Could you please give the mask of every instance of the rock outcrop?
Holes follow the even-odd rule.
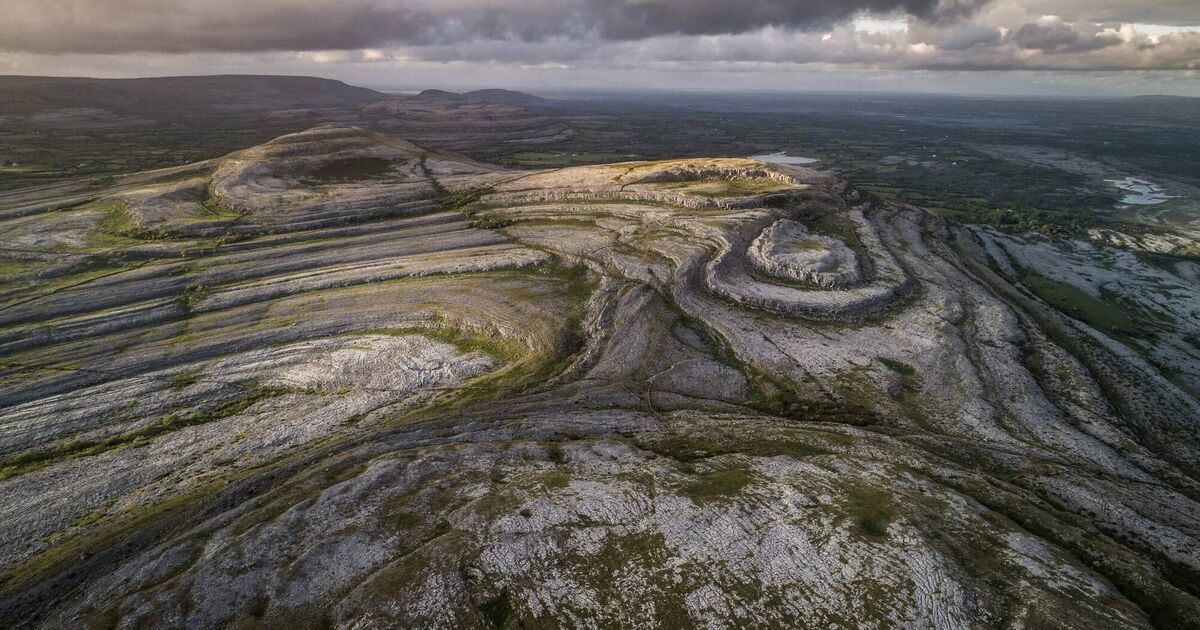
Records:
[[[1195,394],[1197,277],[1073,244],[956,226],[914,206],[863,203],[837,179],[815,171],[726,159],[674,160],[517,172],[352,128],[330,125],[204,163],[118,178],[107,189],[0,197],[0,232],[14,244],[0,302],[0,626],[16,628],[306,626],[354,628],[567,627],[1196,627],[1200,622],[1200,405]],[[1117,288],[1155,330],[1136,336],[1085,308]]]
[[[747,255],[749,263],[759,272],[766,275],[813,285],[828,289],[844,288],[862,283],[864,278],[857,256],[850,248],[834,237],[810,233],[801,223],[787,219],[781,219],[763,231],[751,244]]]

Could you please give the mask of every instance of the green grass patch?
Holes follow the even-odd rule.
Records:
[[[500,629],[505,627],[513,613],[513,608],[509,594],[507,590],[503,590],[494,598],[488,600],[479,605],[479,612],[492,628]]]
[[[485,217],[473,219],[471,226],[477,229],[497,229],[507,227],[513,225],[516,221],[515,219],[501,215],[490,215]]]
[[[124,201],[110,200],[86,205],[81,209],[102,211],[104,214],[95,230],[87,236],[87,246],[94,248],[114,249],[138,245],[143,241],[153,239],[156,235],[138,226]]]
[[[1119,340],[1125,339],[1141,339],[1149,337],[1148,330],[1148,322],[1131,309],[1117,300],[1101,300],[1070,284],[1050,279],[1038,274],[1027,271],[1021,275],[1021,282],[1040,299],[1063,313]]]
[[[910,376],[915,375],[916,371],[912,365],[901,361],[885,357],[879,357],[879,361],[884,365],[893,371],[904,376]]]
[[[231,220],[239,218],[244,214],[222,204],[218,198],[210,194],[201,204],[205,212],[205,219]]]
[[[108,213],[100,224],[102,230],[107,233],[116,236],[131,236],[138,231],[138,227],[132,216],[124,203],[115,201],[106,203]]]
[[[24,273],[34,268],[34,264],[26,262],[10,261],[0,262],[0,281],[6,280],[8,276],[14,276],[18,274]]]
[[[696,474],[694,479],[684,484],[680,489],[681,493],[698,503],[712,502],[738,494],[743,488],[751,483],[752,478],[748,472],[742,469],[733,468]]]
[[[886,538],[888,527],[896,518],[895,506],[890,496],[882,491],[872,488],[858,487],[851,490],[846,496],[843,506],[850,515],[859,533],[870,538]]]
[[[198,367],[180,371],[174,374],[168,379],[167,383],[169,387],[175,390],[183,389],[197,382],[202,375],[204,371],[202,367]]]
[[[327,163],[308,173],[307,177],[318,182],[342,182],[355,181],[376,178],[386,174],[392,169],[392,161],[383,158],[373,157],[352,157],[335,160]]]
[[[192,311],[208,294],[208,287],[197,283],[189,283],[184,289],[180,298],[186,311]]]
[[[695,435],[675,434],[651,440],[637,439],[633,442],[638,448],[656,453],[686,464],[722,455],[739,454],[756,457],[769,457],[784,456],[797,459],[833,453],[828,449],[800,441],[791,435],[755,435],[752,439],[723,432],[714,436],[710,431]]]

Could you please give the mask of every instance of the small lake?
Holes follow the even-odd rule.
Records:
[[[1134,205],[1157,205],[1178,197],[1166,194],[1161,186],[1145,180],[1133,177],[1126,177],[1122,179],[1109,179],[1104,181],[1127,193],[1122,199],[1120,203]]]
[[[757,155],[749,156],[749,159],[765,162],[772,163],[790,165],[798,165],[817,163],[819,160],[812,158],[796,156],[790,156],[782,151],[777,153]]]

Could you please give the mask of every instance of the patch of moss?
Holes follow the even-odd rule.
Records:
[[[733,468],[702,473],[695,475],[695,479],[683,485],[680,489],[681,493],[698,503],[712,502],[737,494],[753,480],[748,472],[742,469]]]
[[[916,372],[915,368],[911,365],[907,363],[885,357],[880,357],[879,361],[893,371],[904,376],[913,376]]]
[[[517,345],[502,338],[471,335],[461,330],[449,327],[439,328],[403,327],[371,330],[353,333],[357,335],[381,334],[399,336],[419,335],[452,345],[463,354],[478,352],[488,355],[505,364],[520,358],[520,349]]]
[[[869,538],[886,538],[888,527],[896,518],[895,508],[890,496],[882,491],[874,488],[862,487],[856,487],[847,493],[843,505],[855,523],[858,532]]]
[[[243,213],[222,204],[219,198],[210,191],[209,195],[201,203],[206,215],[210,218],[221,220],[232,220],[242,217]]]
[[[103,519],[107,514],[107,509],[103,507],[90,512],[77,520],[71,525],[77,528],[86,527],[95,523]]]
[[[513,608],[510,596],[507,590],[503,590],[495,597],[487,600],[479,605],[479,610],[484,619],[489,623],[492,628],[504,628],[507,624],[513,613]]]
[[[791,436],[771,435],[756,435],[752,439],[726,434],[714,434],[706,432],[698,435],[676,434],[647,441],[643,438],[635,440],[635,445],[642,449],[651,451],[683,463],[691,463],[713,457],[730,454],[740,454],[757,457],[769,457],[784,456],[796,459],[833,453],[824,448],[799,441]]]
[[[1140,339],[1148,338],[1153,327],[1147,319],[1116,299],[1101,300],[1072,285],[1045,277],[1035,273],[1026,271],[1021,277],[1021,282],[1040,299],[1063,313],[1119,340]]]
[[[310,172],[307,176],[319,183],[324,182],[345,182],[376,178],[386,174],[392,169],[392,161],[383,158],[373,157],[351,157],[331,161]]]
[[[89,235],[87,241],[88,246],[95,248],[108,249],[117,249],[138,244],[142,241],[151,239],[161,236],[139,226],[123,201],[112,200],[99,202],[84,207],[84,208],[103,212],[103,216],[98,225],[98,229]]]
[[[553,470],[542,475],[539,479],[545,489],[559,489],[569,487],[571,477],[568,473],[561,470]]]
[[[202,367],[196,367],[177,372],[168,379],[167,383],[170,388],[176,390],[184,389],[198,381],[204,371]]]
[[[512,218],[501,215],[487,215],[489,216],[474,219],[471,224],[475,229],[497,229],[507,227],[513,225],[516,221]]]
[[[14,276],[33,269],[35,265],[29,262],[17,261],[4,261],[0,263],[0,281],[7,280],[7,276]]]
[[[191,311],[208,295],[209,291],[207,287],[198,283],[189,283],[184,289],[181,295],[181,300],[185,310]]]

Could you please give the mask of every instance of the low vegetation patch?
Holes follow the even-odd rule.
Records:
[[[132,246],[137,244],[141,241],[153,239],[160,236],[139,226],[123,201],[112,200],[94,203],[84,208],[98,210],[104,213],[97,230],[88,235],[87,242],[88,246],[96,248],[112,249]]]
[[[910,364],[897,360],[885,357],[880,357],[879,361],[884,365],[893,371],[904,376],[913,376],[916,372],[915,368]]]
[[[499,629],[505,627],[513,613],[513,608],[508,591],[505,590],[500,592],[497,596],[486,601],[479,605],[479,610],[484,619],[489,623],[490,627]]]
[[[208,287],[197,283],[189,283],[184,289],[181,295],[181,299],[185,310],[190,311],[194,309],[208,294]]]
[[[0,261],[0,282],[7,280],[9,276],[14,276],[30,270],[36,266],[31,263],[18,261]]]
[[[392,162],[384,158],[372,157],[352,157],[331,161],[319,167],[308,174],[306,178],[321,182],[344,182],[375,178],[386,174],[392,169]]]
[[[638,448],[656,453],[686,464],[722,455],[739,454],[756,457],[769,457],[786,456],[794,459],[831,454],[830,450],[787,437],[774,435],[757,435],[752,439],[726,434],[714,435],[709,431],[701,435],[688,435],[676,434],[648,441],[640,439],[633,441]]]
[[[226,220],[240,218],[243,214],[222,204],[216,196],[210,195],[202,202],[202,206],[205,212],[206,218]]]
[[[896,518],[895,508],[890,496],[882,491],[875,488],[859,487],[853,489],[847,494],[843,506],[851,516],[858,532],[869,538],[886,538],[888,527]]]
[[[177,390],[183,389],[197,382],[203,373],[203,367],[197,367],[176,372],[168,380],[168,384],[172,389]]]
[[[702,473],[695,475],[695,479],[682,486],[680,491],[697,503],[711,502],[737,494],[753,480],[747,471],[735,468]]]
[[[1118,300],[1101,300],[1072,285],[1051,279],[1032,272],[1026,272],[1021,277],[1021,282],[1040,299],[1067,315],[1086,324],[1099,331],[1117,338],[1135,339],[1147,337],[1145,318],[1138,315]]]

